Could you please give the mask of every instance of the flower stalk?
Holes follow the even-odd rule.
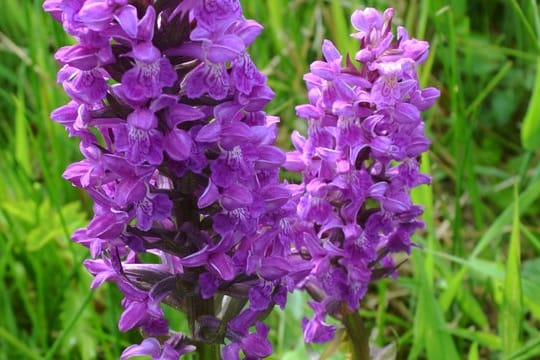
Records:
[[[344,326],[345,326],[350,348],[352,359],[365,360],[369,360],[370,358],[369,335],[365,328],[363,320],[357,311],[352,312],[345,309],[342,319]]]
[[[221,358],[220,343],[199,343],[196,348],[196,359],[203,360],[220,360]]]

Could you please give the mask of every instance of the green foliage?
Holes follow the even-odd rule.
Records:
[[[255,62],[268,76],[277,98],[266,110],[282,119],[279,144],[288,148],[291,129],[305,129],[305,125],[295,117],[294,106],[307,100],[302,77],[311,61],[319,57],[322,40],[330,37],[342,50],[354,52],[356,43],[347,35],[352,31],[348,17],[358,6],[395,7],[397,22],[406,25],[412,34],[431,41],[431,55],[420,70],[422,85],[440,87],[442,95],[436,107],[427,114],[427,130],[433,140],[432,151],[421,159],[423,171],[433,175],[433,186],[418,188],[413,197],[425,207],[426,231],[415,238],[419,246],[399,270],[399,280],[386,279],[371,287],[360,312],[372,334],[371,340],[381,359],[395,347],[398,359],[485,358],[530,359],[540,358],[540,230],[538,223],[540,188],[540,105],[540,16],[536,0],[370,0],[282,0],[242,1],[247,16],[259,20],[266,28],[250,51]],[[116,324],[121,313],[120,296],[112,286],[89,291],[90,278],[82,264],[88,252],[68,239],[72,231],[89,221],[90,202],[60,177],[67,164],[79,158],[77,143],[48,118],[51,110],[67,101],[54,79],[57,67],[52,56],[53,50],[70,42],[59,25],[41,11],[41,0],[18,1],[4,1],[0,18],[0,232],[0,320],[0,359],[117,359],[124,346],[140,341],[138,333],[119,334]],[[269,318],[275,353],[271,359],[306,359],[318,353],[329,359],[346,359],[347,340],[340,331],[334,342],[321,346],[306,346],[301,340],[300,320],[312,311],[305,305],[306,295],[294,294],[286,311],[275,311]],[[172,323],[181,330],[186,324],[177,314]]]
[[[523,308],[522,289],[520,277],[521,256],[520,249],[520,225],[519,205],[516,186],[513,214],[512,228],[508,253],[507,258],[506,270],[504,284],[504,289],[503,302],[501,311],[500,330],[503,346],[503,354],[507,356],[520,348],[520,344],[521,326],[523,314]]]
[[[523,125],[521,133],[523,146],[528,150],[533,151],[537,149],[540,145],[540,55],[538,59],[536,80],[535,82],[533,94],[530,100],[525,118],[524,119]]]

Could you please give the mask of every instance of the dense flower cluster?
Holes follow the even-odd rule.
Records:
[[[320,342],[332,339],[334,327],[323,322],[327,313],[340,317],[344,303],[349,310],[357,310],[370,281],[393,273],[395,269],[392,254],[398,252],[410,252],[410,236],[423,224],[418,218],[422,213],[422,208],[412,203],[410,196],[411,188],[430,181],[429,177],[419,173],[418,156],[428,149],[429,141],[425,136],[420,112],[430,107],[440,94],[435,88],[420,89],[417,76],[417,66],[427,58],[429,43],[410,38],[403,27],[397,27],[397,38],[394,42],[391,24],[394,10],[388,9],[382,14],[370,7],[362,11],[358,10],[352,15],[352,23],[357,32],[351,35],[360,42],[360,49],[354,56],[355,61],[343,58],[331,42],[325,40],[322,50],[325,60],[314,62],[305,78],[308,89],[309,104],[297,106],[297,115],[308,121],[308,137],[304,137],[297,132],[293,133],[292,140],[296,150],[288,154],[285,168],[303,173],[303,183],[293,191],[298,198],[298,216],[305,232],[297,251],[309,256],[313,269],[303,285],[318,302],[310,303],[315,313],[312,320],[305,319],[303,323],[305,340]]]
[[[391,253],[410,250],[410,235],[423,224],[417,219],[423,210],[411,202],[410,189],[430,179],[419,173],[417,157],[428,148],[420,115],[438,96],[437,89],[419,89],[416,68],[427,56],[428,44],[410,38],[402,27],[395,42],[391,30],[392,9],[381,14],[371,8],[355,12],[352,18],[361,50],[345,63],[336,48],[327,40],[322,47],[326,62],[314,62],[307,77],[310,104],[297,107],[298,115],[309,122],[307,139],[295,132],[292,138],[296,150],[287,154],[275,146],[278,119],[262,111],[274,95],[262,73],[254,65],[246,49],[263,29],[258,23],[244,18],[238,0],[45,0],[44,7],[77,42],[58,50],[56,58],[62,66],[57,77],[72,101],[52,112],[52,118],[66,127],[70,136],[78,136],[84,159],[67,167],[64,177],[87,192],[94,202],[94,216],[86,228],[76,230],[72,239],[88,247],[92,257],[84,265],[94,275],[93,288],[107,281],[115,282],[124,295],[119,330],[141,329],[146,339],[125,349],[122,359],[145,355],[158,359],[175,359],[206,344],[220,344],[223,359],[261,359],[272,353],[267,326],[261,322],[276,304],[284,308],[288,291],[303,287],[313,296],[314,319],[303,321],[305,341],[326,341],[333,337],[333,327],[324,323],[328,313],[339,318],[343,308],[357,309],[369,282],[395,271]],[[192,333],[184,334],[170,330],[162,309],[163,302],[186,314]],[[296,185],[279,181],[280,167],[303,173],[303,183]]]
[[[84,264],[95,277],[94,288],[105,281],[115,281],[124,294],[123,312],[118,325],[123,332],[139,326],[149,338],[124,352],[123,358],[144,354],[157,358],[174,358],[193,349],[193,345],[217,340],[224,343],[223,357],[237,359],[241,350],[251,359],[268,356],[272,351],[265,326],[257,321],[275,304],[284,306],[291,267],[287,259],[291,248],[283,234],[287,229],[282,224],[281,215],[290,199],[289,189],[278,180],[279,168],[285,160],[285,153],[273,145],[277,135],[276,118],[267,115],[261,110],[274,97],[264,75],[257,70],[246,50],[263,28],[257,22],[244,19],[238,0],[208,1],[46,0],[44,6],[78,42],[57,51],[56,58],[63,65],[57,77],[72,101],[52,113],[52,118],[66,127],[70,135],[80,137],[83,160],[69,166],[63,176],[75,185],[85,189],[94,201],[94,216],[86,228],[77,231],[72,238],[90,249],[92,258]],[[162,301],[192,315],[193,339],[170,331],[160,306]],[[154,255],[154,264],[143,264],[139,255],[144,252]],[[228,306],[211,302],[227,295]],[[225,313],[219,320],[214,313]],[[254,324],[257,332],[249,333]]]

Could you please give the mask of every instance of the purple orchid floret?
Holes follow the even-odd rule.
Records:
[[[244,359],[259,359],[270,356],[273,350],[271,345],[267,338],[269,330],[269,327],[259,322],[256,325],[256,332],[240,336],[236,334],[230,337],[238,337],[238,340],[232,342],[224,347],[222,353],[223,360],[239,360],[240,358],[239,354],[241,350],[245,355]]]
[[[122,332],[139,327],[148,338],[124,351],[122,359],[146,354],[155,359],[175,359],[205,343],[223,345],[223,358],[235,359],[242,353],[251,360],[269,356],[273,350],[267,339],[268,328],[260,322],[275,304],[284,307],[288,290],[292,291],[302,275],[291,278],[289,227],[281,215],[292,217],[290,191],[279,179],[279,171],[286,158],[285,153],[274,145],[277,137],[277,118],[264,114],[263,107],[275,96],[246,50],[262,30],[262,25],[243,17],[239,0],[200,1],[46,0],[43,6],[77,42],[58,50],[56,57],[62,67],[57,78],[71,99],[70,103],[54,111],[51,118],[66,127],[70,136],[79,136],[84,159],[69,166],[63,176],[76,186],[84,189],[94,202],[94,215],[88,226],[73,233],[73,240],[89,248],[92,258],[84,264],[95,277],[93,288],[106,281],[115,282],[124,295],[119,328]],[[161,307],[163,302],[188,314],[192,334],[184,336],[170,330]],[[142,263],[141,253],[152,253],[157,263]],[[219,311],[209,311],[204,302],[213,304]],[[221,305],[223,297],[228,305]]]
[[[293,191],[297,194],[297,224],[302,224],[304,234],[303,241],[296,245],[298,251],[308,258],[312,268],[303,285],[317,302],[310,303],[315,312],[313,319],[304,319],[302,325],[306,342],[323,342],[331,339],[334,328],[324,322],[326,314],[337,315],[343,304],[351,311],[357,310],[370,282],[394,273],[396,268],[391,255],[397,252],[410,252],[412,234],[424,226],[419,218],[423,209],[411,201],[411,188],[430,182],[430,177],[420,173],[418,159],[429,147],[420,113],[430,107],[440,94],[435,88],[420,89],[416,67],[427,58],[429,43],[409,38],[404,28],[398,27],[398,38],[394,41],[391,24],[393,8],[381,13],[372,8],[354,11],[351,20],[357,32],[351,35],[359,41],[360,49],[354,57],[356,62],[344,58],[330,41],[326,40],[321,48],[326,61],[315,61],[304,78],[307,84],[309,104],[297,106],[297,115],[308,122],[307,138],[294,131],[292,138],[296,150],[288,153],[285,166],[288,170],[303,173],[303,183]]]
[[[314,309],[314,318],[310,320],[306,318],[302,319],[302,327],[304,334],[305,341],[309,343],[313,342],[318,343],[326,342],[331,340],[334,336],[335,326],[325,323],[324,319],[326,315],[326,311],[323,304],[313,301],[308,304]]]
[[[195,346],[189,344],[189,339],[184,334],[179,333],[172,335],[163,345],[158,339],[151,337],[145,339],[138,345],[132,345],[125,349],[120,358],[122,360],[143,356],[150,356],[154,360],[178,359],[185,354],[195,350]]]

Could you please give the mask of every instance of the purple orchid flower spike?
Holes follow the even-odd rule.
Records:
[[[71,99],[69,104],[53,112],[52,117],[67,128],[70,135],[80,137],[84,159],[69,166],[63,177],[85,190],[94,202],[94,215],[88,226],[75,232],[73,240],[89,248],[93,259],[84,264],[95,277],[94,288],[107,281],[116,283],[124,295],[119,327],[122,332],[139,327],[148,338],[124,351],[122,358],[146,355],[156,359],[174,359],[190,351],[220,356],[221,350],[233,358],[242,353],[248,358],[263,358],[271,354],[272,348],[267,339],[268,329],[260,322],[275,304],[284,307],[287,294],[307,271],[305,266],[290,279],[291,234],[301,236],[301,231],[289,232],[289,222],[282,219],[283,212],[294,222],[290,192],[279,178],[279,170],[285,159],[285,153],[275,146],[278,119],[264,114],[263,107],[275,96],[246,51],[261,31],[262,25],[244,18],[238,0],[205,1],[46,0],[43,7],[75,38],[76,44],[60,49],[55,56],[63,67],[58,77]],[[190,336],[178,335],[171,331],[161,308],[163,302],[185,313],[190,325]],[[144,263],[143,253],[149,253],[159,260],[157,264]],[[286,203],[292,209],[282,210]],[[417,101],[424,101],[421,92]]]
[[[343,58],[331,42],[325,40],[322,51],[326,61],[315,61],[310,68],[311,72],[304,77],[309,93],[309,104],[297,106],[297,115],[308,122],[308,136],[304,137],[296,132],[291,136],[296,151],[288,152],[285,164],[285,169],[302,173],[303,182],[293,190],[297,193],[297,214],[304,229],[304,240],[297,245],[312,266],[310,273],[302,284],[316,301],[309,304],[315,311],[314,318],[302,322],[306,342],[324,342],[332,339],[335,328],[323,322],[327,314],[338,317],[347,326],[350,313],[357,310],[370,282],[378,279],[381,274],[395,274],[392,254],[398,252],[410,252],[412,234],[423,226],[419,218],[423,210],[412,202],[410,194],[412,188],[430,181],[428,176],[420,173],[417,158],[428,149],[429,141],[424,134],[421,112],[431,106],[440,93],[434,88],[420,89],[416,67],[427,58],[428,43],[410,38],[404,28],[399,28],[396,42],[392,30],[393,8],[381,13],[372,8],[354,11],[351,20],[357,32],[351,35],[359,41],[360,49],[355,56],[356,63],[350,60],[343,64]],[[362,343],[366,339],[356,339],[352,333],[353,342]]]

